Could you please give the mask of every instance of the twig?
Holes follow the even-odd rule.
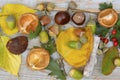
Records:
[[[90,13],[99,13],[100,11],[96,9],[89,9],[85,10],[77,8],[78,9],[72,9],[72,11],[78,11],[79,12],[80,11]],[[66,11],[67,9],[68,8],[56,7],[55,6],[54,11]],[[120,10],[116,10],[117,13],[120,13]]]
[[[78,11],[79,12],[80,11],[90,13],[99,13],[101,11],[97,9],[89,9],[83,10],[85,9],[76,8],[78,9],[72,9],[72,11]],[[66,8],[56,6],[53,11],[66,11],[68,9]],[[116,10],[117,13],[120,13],[120,10]],[[32,9],[37,9],[35,8],[34,8]],[[1,10],[1,6],[0,8]],[[6,16],[7,16],[7,15],[6,14]]]

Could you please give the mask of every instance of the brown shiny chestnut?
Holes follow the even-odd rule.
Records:
[[[63,25],[67,24],[70,20],[70,16],[68,12],[66,11],[60,11],[58,12],[57,12],[54,19],[57,24],[59,25]]]

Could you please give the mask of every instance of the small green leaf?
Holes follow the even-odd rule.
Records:
[[[108,8],[113,8],[113,7],[112,3],[108,3],[104,2],[105,3],[100,3],[99,6],[99,10],[101,10],[101,11]]]
[[[42,47],[49,51],[50,53],[51,54],[55,52],[56,50],[55,40],[51,39],[49,39],[48,43],[40,45],[42,46],[40,47]]]
[[[97,22],[96,21],[96,26],[97,26],[95,34],[97,35],[101,35],[101,36],[105,37],[108,32],[109,32],[109,28],[106,28],[102,26]]]
[[[29,37],[29,39],[32,39],[37,37],[37,35],[38,37],[41,30],[42,30],[42,26],[40,22],[38,26],[39,27],[37,27],[35,32],[30,32]]]
[[[116,25],[120,27],[120,14],[117,22]]]
[[[63,72],[60,68],[58,63],[51,58],[50,61],[50,62],[47,68],[45,68],[51,71],[51,73],[49,73],[49,75],[54,76],[56,75],[57,77],[55,78],[62,80],[66,80],[66,78]]]

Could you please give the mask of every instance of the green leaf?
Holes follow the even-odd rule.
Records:
[[[52,57],[51,57],[50,62],[47,68],[45,68],[51,71],[52,72],[48,75],[54,76],[58,76],[56,78],[60,79],[61,80],[66,80],[65,76],[63,72],[60,68],[58,63],[55,61],[54,61]],[[53,54],[56,50],[55,41],[56,40],[50,39],[48,43],[44,44],[41,45],[42,48],[44,48],[49,51],[50,55],[52,55],[52,52]]]
[[[119,56],[119,52],[117,47],[110,47],[109,49],[104,55],[102,62],[102,69],[101,70],[102,74],[106,75],[110,75],[112,73],[116,66],[115,66],[113,61],[114,61],[115,58]]]
[[[56,78],[60,79],[61,80],[66,80],[65,74],[63,72],[60,68],[59,64],[54,60],[53,59],[52,57],[51,57],[50,62],[47,68],[45,68],[51,71],[52,72],[48,75],[54,76],[58,76]],[[40,45],[42,46],[40,47],[42,47],[49,51],[50,55],[52,55],[52,53],[54,53],[56,51],[55,40],[54,40],[50,38],[48,43]]]
[[[50,61],[50,62],[47,68],[45,68],[51,71],[52,72],[48,75],[50,75],[54,76],[52,75],[56,76],[54,75],[58,76],[55,78],[62,80],[66,80],[66,78],[62,70],[60,70],[59,64],[51,58]]]
[[[117,22],[116,25],[120,27],[120,14]]]
[[[50,53],[51,54],[55,52],[56,50],[55,40],[51,39],[49,39],[48,43],[40,45],[42,46],[40,47],[42,47],[49,51]]]
[[[112,3],[108,3],[104,2],[105,3],[100,3],[99,6],[99,10],[101,10],[101,11],[108,8],[113,8],[113,7]]]
[[[14,75],[18,76],[19,68],[20,70],[21,60],[21,55],[17,55],[10,53],[6,47],[7,41],[8,43],[9,38],[5,36],[1,36],[0,39],[0,67],[4,69],[10,73]]]
[[[30,32],[29,37],[29,39],[32,39],[37,37],[37,35],[38,37],[40,32],[42,29],[42,25],[39,23],[38,27],[37,27],[35,32]]]
[[[105,37],[108,32],[109,32],[109,28],[106,28],[102,26],[97,22],[96,21],[96,26],[97,26],[95,34],[97,35],[101,35],[101,36]]]

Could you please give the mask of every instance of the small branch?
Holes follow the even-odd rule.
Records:
[[[71,10],[75,12],[76,11],[80,12],[79,11],[90,13],[99,13],[101,11],[97,9],[87,9],[85,10],[83,9],[78,8],[76,9]],[[67,9],[68,8],[60,7],[56,6],[53,11],[66,11]],[[115,9],[117,13],[120,13],[120,10],[117,10]],[[32,8],[35,9],[37,8]],[[0,8],[1,10],[1,6]],[[1,14],[0,16],[2,16]],[[7,15],[6,14],[6,16],[7,16]]]
[[[90,13],[99,13],[100,11],[101,10],[93,9],[82,10],[78,8],[76,9],[71,10],[75,12],[76,11],[80,12],[79,11]],[[56,7],[55,7],[54,11],[66,11],[67,9],[68,8]],[[117,13],[120,13],[120,10],[116,10]]]

